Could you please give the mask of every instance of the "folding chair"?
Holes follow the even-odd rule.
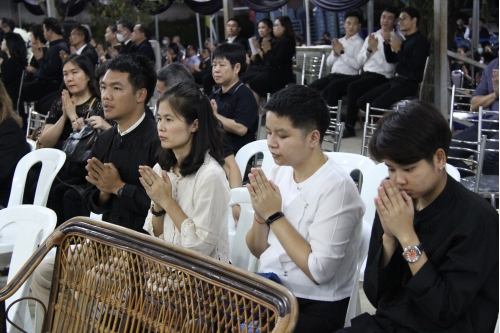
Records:
[[[374,132],[376,128],[376,124],[383,116],[387,112],[392,112],[392,109],[387,109],[375,108],[371,107],[368,102],[366,106],[365,121],[363,127],[363,134],[361,151],[361,155],[366,156],[369,154],[368,147],[369,143]]]
[[[317,79],[321,78],[325,59],[325,54],[320,55],[314,55],[305,53],[303,58],[302,75],[301,85],[307,84],[305,83],[310,84]],[[306,79],[307,76],[307,81]]]
[[[338,105],[334,107],[332,106],[328,106],[330,114],[330,125],[327,130],[325,134],[325,137],[323,141],[332,144],[332,149],[331,151],[335,152],[339,152],[341,144],[343,133],[345,125],[341,120],[341,114],[342,100],[338,100]],[[326,135],[331,136],[331,140],[328,136],[327,138]],[[322,150],[328,151],[326,148]]]

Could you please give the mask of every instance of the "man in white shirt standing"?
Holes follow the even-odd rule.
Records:
[[[384,42],[389,41],[391,37],[396,38],[396,35],[393,30],[399,14],[399,10],[395,7],[391,6],[384,9],[380,18],[380,23],[381,29],[367,37],[357,57],[358,63],[363,66],[363,73],[351,82],[347,87],[347,94],[348,104],[345,122],[345,126],[343,138],[354,137],[355,133],[354,127],[356,123],[358,111],[357,100],[367,91],[375,87],[385,83],[394,76],[395,68],[395,64],[386,62],[384,50]]]
[[[260,272],[274,272],[285,287],[292,291],[297,298],[299,306],[299,318],[294,332],[332,332],[343,327],[352,287],[352,280],[356,270],[358,250],[361,242],[362,217],[365,209],[354,183],[349,175],[338,165],[321,151],[321,143],[329,123],[329,112],[326,104],[317,91],[300,85],[293,85],[275,93],[265,107],[268,111],[266,124],[268,146],[276,164],[267,176],[258,168],[253,168],[248,176],[251,184],[247,185],[255,212],[254,222],[246,236],[246,241],[251,253],[261,260]]]
[[[319,79],[307,86],[321,92],[321,96],[325,99],[328,105],[333,106],[337,106],[338,102],[347,92],[347,86],[359,73],[361,66],[358,62],[357,57],[363,44],[363,40],[358,34],[361,18],[360,14],[356,11],[350,11],[345,16],[344,27],[346,31],[345,37],[339,39],[335,38],[332,41],[332,51],[327,60],[327,66],[332,68],[331,72],[328,76]]]

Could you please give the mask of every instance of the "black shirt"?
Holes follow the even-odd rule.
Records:
[[[423,80],[423,76],[425,67],[426,60],[429,55],[430,45],[427,39],[419,30],[414,33],[406,36],[406,40],[403,41],[401,45],[401,50],[397,53],[393,52],[391,47],[388,43],[384,43],[384,50],[386,59],[388,63],[397,63],[396,68],[396,73],[414,82],[419,83]]]
[[[19,90],[22,78],[22,74],[25,69],[25,60],[17,57],[12,56],[2,62],[1,69],[0,78],[4,85],[12,101],[14,108],[16,108],[17,101],[19,97]]]
[[[127,42],[122,43],[121,49],[119,50],[119,54],[127,54],[134,53],[134,52],[136,48],[135,44],[130,40]]]
[[[39,68],[36,70],[35,77],[41,80],[49,80],[62,81],[62,61],[59,54],[62,50],[69,54],[69,50],[65,42],[61,39],[49,42],[49,47],[42,58],[38,59]]]
[[[245,86],[243,82],[239,81],[223,94],[221,88],[211,94],[209,98],[216,101],[218,108],[218,113],[224,117],[232,119],[236,122],[244,126],[248,129],[245,135],[242,136],[226,131],[227,136],[231,141],[233,149],[233,153],[236,154],[240,148],[249,143],[255,141],[255,134],[257,130],[258,122],[258,106],[254,96],[250,89]]]
[[[147,39],[145,40],[139,44],[135,50],[135,54],[144,56],[150,60],[153,64],[157,61],[156,60],[155,54],[150,42]]]
[[[420,211],[415,211],[414,227],[428,260],[414,276],[402,255],[403,250],[399,244],[386,267],[382,268],[378,267],[382,251],[382,236],[384,232],[377,214],[373,225],[364,280],[364,290],[368,299],[378,309],[375,316],[366,315],[353,319],[351,332],[474,332],[478,333],[493,332],[498,317],[499,305],[499,235],[498,214],[485,199],[470,191],[449,176],[445,188],[431,204]]]
[[[119,135],[117,125],[102,133],[95,142],[92,151],[92,155],[104,163],[113,163],[118,170],[122,181],[126,183],[120,197],[114,194],[103,206],[98,206],[100,190],[95,185],[89,185],[84,194],[84,200],[88,208],[93,212],[103,214],[103,220],[144,233],[143,227],[151,201],[139,180],[140,175],[138,171],[140,165],[155,166],[155,155],[160,145],[156,123],[146,116],[138,127],[131,132],[123,136]]]
[[[98,56],[97,51],[96,51],[94,46],[90,44],[86,44],[84,48],[81,52],[80,55],[86,56],[95,67],[98,63]]]

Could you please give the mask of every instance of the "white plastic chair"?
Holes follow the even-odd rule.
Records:
[[[8,205],[8,207],[14,206],[22,204],[27,175],[31,167],[38,162],[42,162],[42,166],[37,186],[33,205],[45,206],[47,202],[51,185],[57,174],[64,164],[66,158],[66,154],[60,150],[49,148],[45,148],[33,151],[24,156],[17,164],[13,179]]]
[[[268,175],[271,169],[274,164],[274,161],[270,152],[267,144],[267,140],[259,140],[249,143],[241,148],[237,153],[235,157],[236,162],[244,179],[246,167],[250,158],[251,158],[258,153],[262,153],[264,157],[262,162],[261,167],[265,174]]]
[[[246,187],[239,188],[231,189],[231,198],[229,204],[229,212],[233,206],[237,204],[241,206],[241,211],[237,228],[234,228],[234,223],[229,223],[229,232],[233,234],[232,241],[230,235],[230,255],[232,264],[247,271],[254,272],[258,270],[259,260],[251,254],[246,243],[246,233],[251,228],[253,221],[254,211],[252,207],[250,195]]]
[[[372,223],[367,221],[363,220],[362,224],[361,239],[361,243],[359,248],[359,252],[358,263],[356,272],[353,278],[353,286],[347,311],[345,321],[345,327],[349,327],[351,319],[361,314],[361,309],[359,293],[359,287],[360,275],[362,274],[361,270],[365,267],[364,263],[367,256],[369,244],[371,233],[371,227]]]
[[[14,245],[10,248],[13,253],[12,255],[7,283],[14,279],[16,275],[42,242],[50,235],[56,226],[57,216],[53,211],[45,207],[32,205],[18,205],[0,210],[0,229],[4,236],[11,236],[14,241]],[[23,328],[28,332],[34,332],[33,325],[26,301],[22,301],[13,305],[9,311],[9,318],[17,325]],[[31,276],[17,292],[12,295],[6,302],[6,309],[11,305],[13,301],[28,296],[31,283]],[[8,229],[14,231],[14,235],[6,235]],[[13,329],[9,323],[7,331],[12,333]],[[0,248],[4,245],[0,243]]]
[[[374,167],[375,167],[375,163],[369,157],[358,154],[341,152],[326,152],[324,153],[336,163],[340,165],[348,174],[354,170],[359,170],[364,178],[366,173]],[[362,181],[360,181],[360,190],[362,187]]]
[[[376,210],[374,202],[374,199],[377,195],[377,189],[380,185],[383,179],[389,177],[388,169],[385,163],[380,163],[371,169],[364,177],[363,182],[363,186],[361,192],[361,197],[366,206],[365,210],[365,214],[363,218],[366,222],[373,223],[374,218]],[[460,182],[460,174],[458,170],[453,166],[449,164],[446,164],[446,170],[449,175],[459,182]]]

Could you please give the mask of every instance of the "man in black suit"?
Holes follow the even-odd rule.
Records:
[[[118,41],[122,44],[119,54],[127,54],[134,53],[136,46],[131,40],[131,35],[135,26],[130,22],[126,20],[120,20],[117,24],[117,37]]]
[[[85,56],[90,60],[93,65],[98,65],[98,55],[94,47],[90,43],[91,39],[89,31],[85,27],[81,25],[77,25],[72,30],[69,38],[69,42],[72,47],[76,50],[76,54]]]
[[[144,56],[150,60],[154,64],[156,60],[155,54],[153,49],[149,41],[152,35],[150,30],[147,24],[143,23],[137,23],[135,26],[131,35],[131,41],[136,45],[135,54]]]

